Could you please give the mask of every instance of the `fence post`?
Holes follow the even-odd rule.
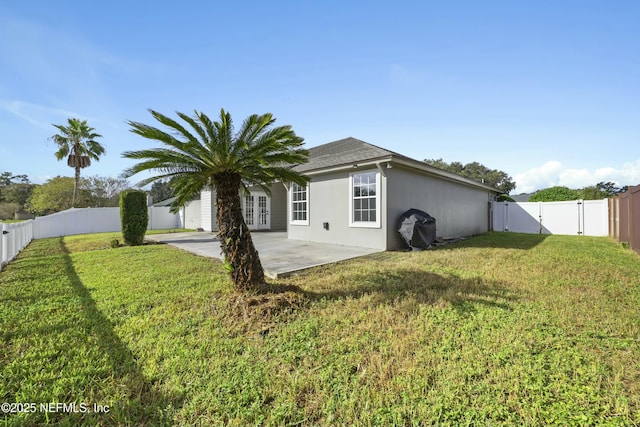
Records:
[[[12,230],[11,224],[5,224],[4,226],[5,228],[2,234],[5,239],[4,243],[5,251],[4,249],[5,258],[4,263],[8,264],[16,250],[16,240],[13,235],[9,236],[9,234],[15,234],[15,230]],[[8,233],[8,234],[5,234],[5,230]]]
[[[579,235],[583,235],[584,233],[584,204],[582,199],[577,200],[578,214],[578,230],[577,234]]]
[[[4,233],[6,224],[2,223],[0,227],[0,271],[2,271],[2,268],[4,264],[5,252],[5,235]]]
[[[509,220],[509,202],[504,202],[504,206],[503,204],[504,210],[504,231],[510,231]]]
[[[538,202],[538,212],[539,234],[543,234],[543,202]]]

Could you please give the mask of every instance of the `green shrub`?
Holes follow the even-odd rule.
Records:
[[[507,194],[500,194],[497,198],[496,200],[499,202],[515,202],[515,200]]]
[[[126,244],[135,246],[143,243],[144,237],[148,224],[147,196],[145,192],[138,190],[126,190],[120,193],[120,206],[121,228],[124,241]]]
[[[574,190],[563,186],[556,186],[540,190],[535,193],[529,198],[529,202],[541,202],[564,201],[571,201],[580,199],[580,195],[578,190]]]

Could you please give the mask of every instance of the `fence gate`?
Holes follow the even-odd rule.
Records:
[[[498,231],[506,231],[536,234],[555,234],[605,236],[608,234],[608,200],[585,201],[581,200],[558,202],[527,202],[523,203],[493,202],[493,230]]]

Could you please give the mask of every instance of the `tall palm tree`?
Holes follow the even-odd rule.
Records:
[[[169,132],[141,123],[128,121],[132,132],[148,139],[155,140],[163,144],[160,148],[123,152],[123,157],[142,161],[125,171],[125,177],[144,171],[153,171],[159,173],[140,182],[139,186],[171,177],[176,198],[172,206],[173,213],[207,186],[213,185],[216,192],[218,233],[225,261],[235,287],[239,291],[256,290],[264,284],[264,272],[248,228],[242,215],[240,194],[250,186],[258,186],[270,194],[270,185],[276,181],[289,182],[304,185],[309,179],[290,169],[292,165],[307,162],[308,152],[302,148],[303,138],[297,136],[290,126],[271,127],[275,121],[271,113],[247,117],[236,133],[230,114],[221,109],[219,121],[212,121],[205,113],[195,111],[193,117],[179,112],[176,113],[186,126],[156,111],[149,110],[153,117],[167,128]]]
[[[60,130],[60,134],[55,134],[50,138],[58,145],[59,150],[54,154],[59,161],[66,157],[68,166],[75,169],[75,179],[71,207],[75,207],[78,196],[79,183],[80,177],[80,170],[91,165],[91,159],[98,161],[100,156],[105,153],[105,148],[95,140],[103,136],[97,133],[94,128],[89,126],[86,120],[81,120],[74,118],[68,118],[68,126],[52,124],[53,126]]]

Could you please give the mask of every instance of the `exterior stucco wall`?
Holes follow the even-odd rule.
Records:
[[[387,169],[388,193],[388,229],[388,249],[398,249],[403,247],[402,242],[396,231],[397,223],[401,214],[411,208],[417,208],[426,212],[436,219],[437,237],[452,237],[467,236],[487,232],[489,225],[489,201],[492,195],[489,191],[425,175],[395,165],[392,169]]]
[[[271,189],[271,205],[270,212],[271,230],[276,231],[286,231],[287,227],[287,191],[282,183],[274,183]]]
[[[350,172],[345,171],[321,175],[314,175],[309,185],[309,225],[298,225],[290,223],[291,213],[290,198],[287,199],[288,238],[292,239],[352,246],[357,246],[385,250],[386,246],[387,225],[385,220],[386,204],[386,179],[381,175],[381,188],[377,191],[381,199],[381,226],[377,228],[363,228],[353,227],[349,225]],[[329,223],[329,229],[325,230],[323,226],[324,221]],[[351,172],[364,172],[365,170],[355,170]],[[379,171],[375,168],[365,171]]]
[[[202,228],[201,204],[201,200],[192,200],[185,205],[181,212],[182,218],[182,223],[184,228],[193,229]]]

